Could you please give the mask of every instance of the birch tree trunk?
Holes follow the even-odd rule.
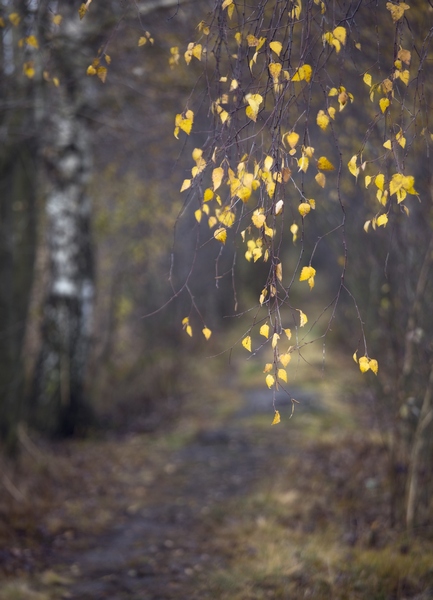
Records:
[[[51,435],[71,435],[86,427],[92,418],[92,413],[84,385],[90,342],[94,292],[94,277],[91,232],[91,201],[86,188],[91,174],[91,144],[87,123],[79,116],[85,96],[83,88],[87,83],[84,66],[80,60],[83,31],[75,7],[70,7],[71,13],[67,15],[64,9],[61,35],[51,38],[51,55],[60,73],[58,87],[51,86],[49,97],[45,97],[46,125],[43,158],[45,167],[46,199],[46,236],[49,259],[49,284],[43,309],[42,344],[35,374],[33,393],[33,424]]]

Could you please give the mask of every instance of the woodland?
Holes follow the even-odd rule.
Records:
[[[432,202],[433,4],[431,0],[130,0],[88,1],[3,0],[0,13],[0,600],[226,598],[231,600],[277,598],[427,599],[433,597],[433,206]]]

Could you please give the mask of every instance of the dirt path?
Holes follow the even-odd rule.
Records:
[[[227,557],[227,549],[214,535],[215,522],[226,503],[248,495],[255,486],[265,478],[272,478],[272,472],[277,467],[279,455],[288,453],[287,445],[276,431],[258,433],[257,428],[246,428],[242,423],[247,416],[264,414],[269,421],[272,416],[268,397],[261,397],[256,394],[233,416],[222,427],[202,427],[189,443],[167,455],[146,486],[146,501],[140,506],[130,505],[129,514],[117,514],[113,521],[119,523],[95,539],[86,539],[85,535],[60,554],[61,562],[54,569],[73,581],[64,592],[66,597],[76,600],[123,599],[140,600],[206,598],[206,581],[208,573],[223,568]],[[73,548],[78,545],[84,547],[82,551]],[[136,485],[142,485],[138,476]]]

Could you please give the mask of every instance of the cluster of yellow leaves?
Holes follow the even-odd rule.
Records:
[[[38,49],[39,48],[39,44],[37,39],[34,35],[30,35],[29,37],[23,38],[18,41],[18,45],[20,48],[24,46],[24,44],[26,44],[31,47]]]
[[[299,281],[308,281],[308,283],[311,290],[314,286],[314,279],[316,272],[316,270],[312,267],[311,266],[307,266],[302,268],[300,276]]]
[[[189,109],[185,111],[185,116],[182,114],[177,114],[175,118],[175,123],[174,136],[178,139],[179,132],[180,130],[184,131],[188,136],[191,131],[194,119],[194,112]]]
[[[185,61],[188,66],[191,61],[192,57],[194,57],[198,60],[201,61],[203,49],[201,44],[192,42],[190,42],[187,47],[187,49],[185,53],[184,54]]]
[[[409,83],[410,74],[409,69],[404,68],[403,64],[409,66],[411,61],[411,52],[405,49],[400,46],[394,65],[395,70],[391,75],[380,82],[375,84],[373,83],[371,74],[367,72],[363,75],[363,82],[370,87],[370,100],[374,102],[374,95],[376,91],[380,92],[384,95],[379,99],[379,104],[381,112],[384,113],[391,104],[391,100],[394,96],[394,81],[399,79],[407,86]]]
[[[323,43],[327,42],[330,45],[334,47],[337,53],[339,53],[341,49],[341,46],[346,44],[346,29],[341,26],[337,26],[332,32],[328,32],[323,35]]]
[[[227,9],[227,13],[230,20],[232,18],[235,6],[233,0],[223,0],[222,7],[223,10]]]
[[[401,19],[403,17],[406,10],[410,9],[409,5],[403,2],[399,2],[398,4],[390,3],[392,2],[387,2],[386,4],[386,8],[390,11],[392,19],[394,23]]]
[[[259,51],[263,46],[266,41],[265,37],[256,38],[253,34],[249,34],[246,39],[249,47],[255,48],[255,52],[254,52],[253,56],[249,62],[249,67],[251,71],[257,60]]]
[[[387,185],[385,183],[385,177],[383,173],[375,175],[374,182],[377,188],[376,197],[379,202],[384,206],[386,206],[388,199],[395,195],[399,205],[407,196],[407,194],[418,195],[414,187],[415,181],[413,176],[406,176],[400,173],[397,173],[393,175]],[[374,230],[378,226],[386,226],[388,221],[388,217],[385,213],[373,219],[366,221],[364,225],[364,229],[367,233],[371,224]],[[365,186],[368,187],[373,179],[371,176],[365,176]],[[408,215],[408,209],[404,207],[407,213]]]
[[[179,64],[180,55],[178,46],[174,46],[170,48],[169,66],[172,69]]]
[[[345,107],[349,101],[353,104],[354,98],[353,94],[347,91],[345,87],[341,86],[338,88],[331,88],[328,94],[329,97],[333,97],[337,96],[337,98],[339,105],[339,111],[341,112]],[[335,115],[335,111],[333,114]]]
[[[190,324],[189,317],[185,317],[182,321],[182,326],[185,332],[192,338],[193,332],[192,328]],[[204,326],[203,330],[202,328],[202,333],[206,340],[209,340],[212,334],[212,332],[208,327]]]
[[[138,46],[140,47],[145,45],[149,42],[152,46],[154,43],[154,39],[148,31],[145,31],[145,35],[140,37],[138,41]]]
[[[376,359],[371,359],[367,356],[363,356],[358,359],[356,351],[353,355],[354,361],[358,364],[361,372],[364,373],[370,370],[377,376],[378,370],[378,363]]]
[[[319,110],[318,115],[317,113],[316,121],[318,125],[321,129],[325,131],[327,128],[331,119],[335,120],[335,115],[336,111],[334,107],[329,107],[326,112],[323,110]]]
[[[21,18],[19,14],[14,12],[12,13],[10,13],[8,17],[11,24],[15,27],[16,27],[20,24],[21,20]]]
[[[263,101],[263,97],[259,94],[247,94],[245,97],[245,101],[247,102],[246,113],[247,117],[256,122],[260,106]]]
[[[103,66],[100,62],[100,58],[95,58],[92,63],[87,69],[86,74],[89,76],[93,76],[97,75],[98,78],[104,83],[105,83],[107,75],[107,67]],[[111,57],[105,53],[104,59],[108,66],[111,62]]]

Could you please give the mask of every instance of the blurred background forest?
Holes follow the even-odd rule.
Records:
[[[196,423],[200,444],[232,449],[234,455],[254,446],[236,424],[224,438],[228,415],[244,413],[238,395],[263,398],[264,416],[249,414],[245,424],[270,462],[286,448],[287,438],[269,427],[273,414],[271,393],[265,388],[261,365],[239,361],[244,352],[238,343],[249,327],[249,309],[256,304],[269,267],[245,261],[242,241],[222,247],[194,217],[197,206],[178,192],[191,167],[191,152],[211,139],[215,116],[208,111],[209,82],[215,77],[211,65],[194,60],[187,66],[182,56],[189,42],[198,38],[197,23],[223,20],[221,2],[201,1],[88,2],[83,19],[79,17],[80,3],[5,0],[0,7],[0,419],[3,559],[8,577],[27,562],[22,553],[28,537],[57,539],[72,528],[53,523],[43,535],[26,513],[34,497],[36,521],[51,510],[44,485],[67,485],[69,470],[40,464],[40,454],[71,453],[76,476],[85,451],[59,439],[104,439],[105,433],[148,435],[145,454],[168,475],[171,469],[153,457],[152,444],[168,462],[170,433],[188,420]],[[239,507],[229,499],[225,510],[233,512],[233,523],[213,511],[212,528],[221,528],[230,539],[251,539],[248,526],[269,536],[256,541],[278,555],[273,578],[256,591],[241,589],[241,580],[261,559],[254,549],[241,562],[233,582],[220,572],[218,581],[201,583],[220,598],[306,597],[299,590],[310,589],[315,597],[432,598],[431,555],[433,495],[433,323],[430,316],[433,297],[431,270],[433,256],[431,139],[433,7],[430,2],[413,2],[392,43],[387,37],[391,24],[389,9],[369,2],[339,2],[335,10],[348,19],[357,4],[351,24],[365,53],[328,69],[329,85],[347,85],[355,98],[334,128],[346,162],[363,144],[368,96],[360,71],[377,63],[385,78],[399,43],[412,52],[411,76],[423,78],[416,90],[419,106],[407,127],[408,151],[404,158],[420,198],[411,198],[409,219],[396,210],[389,225],[368,234],[361,229],[377,208],[370,192],[348,173],[339,181],[344,203],[348,263],[345,282],[351,294],[341,295],[332,324],[323,309],[332,302],[341,280],[342,243],[339,232],[322,239],[315,266],[321,275],[311,293],[300,283],[291,290],[294,306],[301,301],[314,325],[308,339],[318,341],[299,353],[298,372],[291,395],[302,400],[290,422],[290,431],[298,429],[298,466],[284,464],[286,477],[296,476],[305,458],[306,478],[322,487],[323,472],[337,485],[326,492],[331,501],[339,489],[347,504],[333,507],[332,516],[318,499],[307,516],[290,512],[287,490],[278,489],[279,503],[268,496],[244,502],[252,523],[244,523]],[[314,527],[341,515],[349,522],[343,543],[352,548],[361,540],[362,552],[391,546],[398,554],[372,574],[376,558],[363,553],[352,574],[333,578],[325,560],[312,553],[302,569],[286,574],[281,529],[305,518]],[[300,254],[310,254],[318,238],[341,224],[339,196],[327,189],[315,191],[317,205],[302,243],[286,231],[281,248],[288,265],[295,270]],[[351,357],[362,336],[358,320],[363,322],[372,356],[379,360],[379,374],[361,377]],[[173,137],[175,115],[194,105],[194,127],[190,136]],[[373,124],[366,145],[383,144],[383,132]],[[404,561],[412,549],[421,571],[413,573]],[[351,474],[364,491],[356,505],[357,486],[344,487]],[[283,398],[280,407],[287,425],[292,403]],[[182,319],[191,314],[192,338],[182,329]],[[302,10],[320,12],[320,3],[308,0]],[[127,446],[125,464],[135,465],[134,448]],[[374,582],[355,594],[357,577]],[[313,567],[325,575],[313,583],[308,574]],[[319,493],[302,478],[303,494]],[[199,333],[203,325],[213,330],[209,342]],[[310,403],[309,395],[327,406],[325,411]],[[308,99],[316,115],[321,99]],[[280,569],[289,579],[283,585],[276,575]],[[179,66],[172,62],[176,46],[180,54]],[[338,472],[338,452],[347,471]],[[95,450],[89,451],[106,477]],[[306,33],[300,28],[295,33],[306,43]],[[210,418],[213,434],[203,433]],[[336,147],[328,155],[337,164]],[[260,457],[262,472],[270,465]],[[27,466],[28,454],[38,467]],[[422,541],[410,546],[413,534]],[[374,26],[369,8],[374,4]],[[325,452],[327,465],[318,461]],[[382,472],[371,475],[378,464]]]

